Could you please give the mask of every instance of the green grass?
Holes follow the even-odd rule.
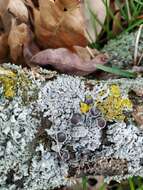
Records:
[[[89,46],[92,48],[100,49],[102,46],[102,42],[104,42],[104,43],[110,39],[115,37],[119,34],[118,33],[116,34],[113,32],[112,27],[113,22],[116,20],[116,25],[119,29],[120,31],[125,32],[130,32],[134,30],[136,28],[143,24],[143,17],[141,20],[140,16],[143,16],[143,4],[142,0],[125,0],[125,3],[123,4],[122,5],[120,0],[115,0],[115,1],[119,8],[120,13],[122,18],[122,22],[119,21],[115,16],[112,9],[110,7],[107,2],[109,1],[105,0],[102,0],[106,8],[106,20],[104,24],[98,19],[98,15],[96,15],[95,11],[94,13],[90,6],[89,0],[85,0],[86,5],[89,11],[90,16],[92,25],[94,29],[96,38],[97,39],[95,43],[87,30],[87,33],[91,42]],[[122,76],[123,77],[130,78],[134,78],[138,75],[135,73],[131,72],[122,70],[118,68],[109,67],[101,65],[97,65],[97,68],[103,71],[111,73]],[[97,33],[96,26],[97,22],[102,28],[102,31],[100,35],[98,34]]]
[[[104,65],[98,64],[96,64],[96,68],[106,72],[112,73],[126,78],[135,78],[137,75],[135,72],[127,71],[120,69],[116,67],[109,67]]]
[[[89,0],[85,0],[85,2],[87,5],[90,15],[92,25],[94,29],[97,40],[97,44],[99,41],[99,44],[103,34],[100,39],[100,35],[98,36],[96,28],[96,23],[98,23],[102,28],[104,34],[105,32],[105,38],[108,40],[118,35],[118,33],[116,34],[113,33],[112,26],[113,21],[116,19],[116,24],[120,29],[123,32],[129,32],[140,26],[142,23],[143,25],[143,17],[141,20],[140,16],[143,16],[143,4],[142,0],[125,0],[125,1],[124,5],[122,5],[120,0],[115,0],[116,4],[118,5],[122,20],[121,22],[117,20],[112,10],[108,4],[107,5],[107,0],[102,0],[106,8],[106,20],[104,24],[98,19],[98,15],[94,12],[92,10],[89,3]],[[92,43],[95,43],[92,39],[89,33],[89,37],[92,41]]]
[[[87,184],[88,186],[87,182],[87,178],[88,177],[84,176],[82,178],[82,186],[83,190],[87,190]]]
[[[107,186],[109,190],[113,190],[111,189],[113,188],[117,190],[143,190],[143,178],[139,176],[136,177],[129,177],[128,180],[124,181],[120,183],[117,183],[116,188],[114,187],[116,186],[111,186],[110,184],[108,185],[104,183],[102,184],[101,185],[98,190],[107,190]],[[88,188],[88,179],[85,175],[83,178],[82,176],[82,188],[83,190],[87,190]]]
[[[120,9],[120,13],[122,18],[122,23],[117,20],[116,21],[117,25],[121,30],[123,32],[130,32],[137,28],[142,24],[143,24],[143,18],[141,20],[140,16],[142,16],[143,17],[143,4],[142,0],[126,0],[124,6],[121,5],[120,0],[115,0],[117,4]],[[99,48],[99,50],[102,45],[99,43],[106,40],[100,39],[103,38],[103,35],[98,36],[96,28],[96,23],[98,23],[102,28],[102,33],[106,39],[107,40],[108,40],[115,37],[119,34],[113,34],[112,28],[112,24],[115,19],[116,19],[111,9],[107,4],[107,0],[103,0],[103,4],[104,3],[106,7],[106,11],[107,15],[106,20],[104,24],[101,23],[97,16],[95,12],[92,11],[89,5],[89,0],[85,0],[86,3],[90,13],[90,16],[97,40],[95,43],[92,39],[92,38],[88,32],[90,41],[93,42],[89,45],[93,48]],[[106,72],[108,72],[125,77],[130,78],[134,78],[138,75],[136,73],[129,71],[125,71],[120,69],[116,67],[108,67],[104,65],[97,65],[97,68]],[[131,177],[127,180],[128,186],[128,190],[143,190],[143,180],[142,178],[138,176],[139,177]],[[82,180],[82,184],[83,190],[87,190],[87,185],[88,187],[87,181],[87,177],[83,177]],[[117,190],[126,190],[122,184],[122,182],[117,188]],[[99,190],[106,190],[106,185],[102,184]]]
[[[130,190],[135,190],[135,187],[134,182],[132,177],[129,177],[128,181],[129,181]]]

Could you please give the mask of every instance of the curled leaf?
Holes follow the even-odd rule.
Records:
[[[28,42],[24,44],[23,49],[23,55],[26,65],[30,66],[28,67],[33,67],[33,66],[30,61],[32,57],[40,51],[38,47],[34,41],[33,42],[32,37]]]
[[[23,0],[4,0],[6,1],[0,0],[0,14],[2,21],[2,22],[4,26],[4,31],[8,33],[10,32],[13,22],[12,20],[15,19],[15,21],[19,24],[25,22],[23,23],[28,23],[29,20],[28,11],[27,7],[25,5]]]
[[[27,42],[29,33],[29,29],[27,25],[23,23],[19,25],[13,24],[13,25],[10,32],[8,39],[8,44],[10,48],[10,54],[12,59],[16,62],[18,58],[22,56],[23,45]]]
[[[104,1],[100,0],[96,0],[96,3],[95,0],[84,0],[84,3],[82,5],[82,11],[85,19],[87,35],[91,42],[95,42],[97,38],[97,37],[100,33],[103,28],[104,23],[106,18],[107,13],[106,9],[106,5],[105,5]],[[110,0],[106,0],[106,3],[108,7],[109,1]]]
[[[97,69],[96,66],[96,64],[103,64],[107,63],[108,59],[109,59],[107,55],[105,54],[101,54],[97,55],[94,59],[88,60],[89,61],[83,59],[80,57],[75,53],[65,48],[60,48],[56,49],[47,49],[42,51],[38,53],[34,56],[32,57],[31,62],[35,64],[42,65],[50,65],[54,67],[56,69],[61,72],[71,74],[80,75],[82,76],[87,75],[93,72]]]
[[[35,24],[34,22],[35,31],[38,43],[39,43],[42,48],[51,48],[68,47],[70,48],[75,45],[86,46],[87,44],[87,40],[84,34],[84,22],[80,9],[80,3],[76,0],[70,0],[72,1],[66,0],[51,1],[47,0],[39,0],[39,10],[35,8],[33,11],[34,13]]]
[[[8,41],[7,43],[8,39],[8,35],[4,33],[3,32],[0,36],[0,63],[4,62],[4,61],[8,56]]]
[[[23,0],[10,0],[10,1],[7,8],[9,12],[10,13],[17,19],[21,22],[28,22],[28,12],[27,8],[24,3]]]
[[[141,127],[142,129],[143,127],[143,106],[138,106],[140,105],[136,106],[132,114],[134,119]]]
[[[3,15],[6,10],[10,0],[0,0],[0,15]]]

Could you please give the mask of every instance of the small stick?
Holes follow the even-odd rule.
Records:
[[[126,0],[127,11],[128,15],[129,21],[131,20],[131,14],[129,6],[129,4],[128,0]]]
[[[89,47],[87,45],[86,48],[91,57],[94,58],[95,57],[93,53]]]
[[[141,24],[138,31],[135,43],[134,57],[134,65],[138,65],[139,61],[137,64],[137,62],[138,48],[139,42],[140,37],[142,28],[143,26],[143,24]]]
[[[139,65],[143,57],[143,51],[138,61],[137,65]]]

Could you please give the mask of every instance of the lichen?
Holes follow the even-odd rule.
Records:
[[[1,65],[0,70],[0,81],[3,86],[4,97],[5,96],[7,98],[13,98],[15,94],[16,80],[16,73],[12,71],[9,69],[4,69]]]
[[[38,94],[38,90],[36,87],[34,90],[34,87],[32,83],[32,81],[23,71],[19,72],[15,69],[12,70],[7,68],[3,66],[1,66],[0,69],[0,80],[3,90],[3,96],[7,99],[11,99],[18,94],[20,95],[22,99],[24,104],[29,103],[29,101],[33,101],[37,99]],[[33,86],[32,88],[34,92],[31,94],[29,93],[31,88],[31,86]]]
[[[4,97],[9,98],[13,98],[15,94],[15,85],[16,81],[13,79],[8,77],[2,76],[0,76],[0,79],[1,83],[3,86]]]
[[[4,67],[16,70],[19,77],[24,72],[24,76],[31,81],[28,86],[28,97],[33,95],[37,88],[38,94],[35,101],[29,101],[24,105],[22,96],[24,85],[20,86],[21,82],[17,84],[15,94],[11,100],[1,96],[0,101],[0,182],[0,189],[11,190],[21,189],[40,190],[54,189],[56,187],[64,185],[70,185],[74,177],[89,174],[101,174],[113,176],[120,179],[129,175],[139,174],[143,176],[143,169],[141,161],[143,157],[143,138],[139,128],[137,128],[131,115],[127,122],[124,118],[128,112],[132,112],[132,104],[127,93],[137,86],[143,89],[143,79],[131,80],[119,80],[95,82],[87,81],[93,88],[88,88],[85,81],[81,78],[64,75],[57,75],[57,77],[51,80],[47,80],[35,79],[31,72],[25,72],[19,67],[8,65]],[[3,86],[0,86],[0,94],[3,94]],[[89,108],[83,109],[81,103]],[[104,143],[106,138],[109,143]],[[48,71],[44,70],[44,76],[46,71],[48,76]],[[117,164],[117,168],[111,166]],[[121,121],[119,116],[122,116]]]
[[[132,104],[131,100],[127,97],[123,97],[121,94],[120,87],[118,85],[114,84],[113,83],[110,87],[109,85],[109,94],[105,99],[101,101],[100,98],[97,97],[96,104],[98,109],[104,114],[105,118],[109,121],[123,121],[125,118],[125,116],[123,112],[126,110],[127,111],[131,111],[132,109]]]
[[[29,104],[27,103],[32,102],[36,100],[38,96],[38,88],[37,88],[33,86],[33,92],[34,93],[30,94],[30,89],[33,84],[32,85],[32,80],[29,78],[27,76],[24,72],[22,74],[22,71],[19,75],[18,73],[16,84],[17,82],[17,89],[20,89],[19,94],[21,97],[24,105]]]
[[[120,67],[121,68],[128,68],[126,69],[132,68],[133,62],[133,58],[135,46],[135,42],[137,34],[136,30],[135,32],[127,33],[128,32],[119,35],[117,38],[110,40],[109,41],[104,47],[102,51],[108,53],[110,56],[110,61],[111,65]],[[139,40],[138,51],[138,57],[140,57],[142,53],[143,43],[143,32],[141,32],[141,36]],[[143,64],[142,62],[141,64]]]

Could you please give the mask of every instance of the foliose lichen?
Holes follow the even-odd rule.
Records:
[[[38,89],[37,99],[24,104],[22,96],[22,90],[17,82],[15,94],[12,99],[4,97],[4,89],[2,85],[0,88],[0,143],[0,188],[7,190],[25,189],[36,190],[52,189],[61,185],[67,185],[71,184],[71,177],[95,173],[102,174],[106,174],[111,170],[110,176],[117,175],[118,179],[124,175],[131,175],[137,173],[143,175],[143,169],[141,165],[141,161],[143,149],[143,138],[139,130],[133,123],[132,118],[126,123],[124,112],[129,113],[132,111],[132,103],[128,96],[129,89],[138,86],[143,88],[142,78],[135,81],[129,80],[125,82],[125,80],[121,80],[93,82],[92,89],[88,88],[85,81],[81,78],[64,75],[57,75],[56,78],[47,80],[35,79],[30,70],[28,73],[24,73],[27,79],[31,81],[27,93],[29,98],[35,92],[35,88]],[[110,146],[103,144],[103,133],[106,128],[107,137],[111,144]],[[18,67],[7,65],[8,68],[18,70],[18,76],[25,71]],[[107,163],[118,164],[117,168],[106,167]],[[101,173],[99,173],[99,168],[101,168]],[[112,110],[116,113],[111,114]],[[48,70],[43,73],[47,72],[48,77]]]
[[[135,46],[135,42],[137,34],[136,30],[135,32],[127,33],[127,32],[119,35],[117,38],[110,40],[107,45],[105,45],[102,51],[108,53],[110,56],[110,61],[113,66],[117,66],[121,68],[126,68],[128,69],[132,67],[133,63],[134,54]],[[143,43],[143,32],[141,32],[141,35],[139,40],[138,49],[138,57],[140,57],[142,53]]]
[[[125,115],[124,115],[123,111],[127,110],[130,111],[132,110],[132,104],[131,100],[127,97],[123,97],[125,96],[121,95],[121,91],[119,85],[113,84],[110,86],[109,87],[109,93],[108,97],[103,100],[101,100],[97,98],[96,104],[100,111],[104,114],[105,118],[109,121],[120,120],[118,121],[123,121],[125,119]]]
[[[38,88],[34,88],[34,84],[29,76],[29,78],[28,78],[25,72],[21,70],[20,73],[17,69],[16,71],[16,67],[15,65],[15,69],[11,70],[10,68],[6,68],[5,66],[1,66],[0,69],[0,82],[3,89],[3,97],[7,99],[11,99],[18,94],[20,95],[22,99],[24,104],[26,104],[30,102],[28,101],[33,101],[37,99],[38,93]],[[33,90],[32,94],[30,94],[31,90],[30,92],[31,86]]]

